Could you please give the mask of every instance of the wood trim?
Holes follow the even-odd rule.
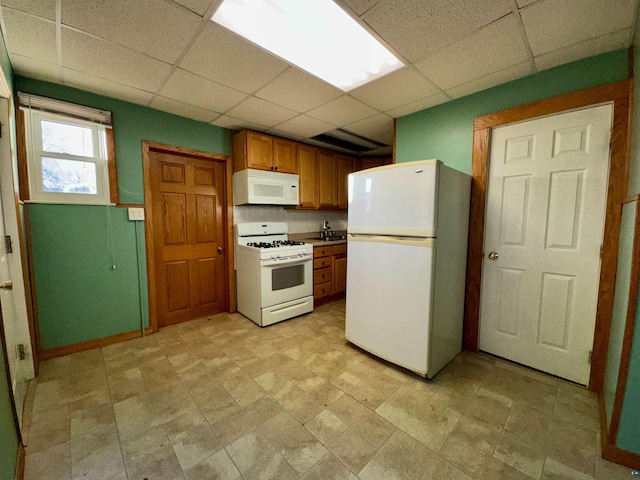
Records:
[[[478,352],[479,313],[481,282],[485,208],[486,200],[486,190],[488,170],[490,128],[485,128],[480,130],[474,130],[471,192],[467,264],[464,327],[463,344],[465,349]],[[475,161],[485,157],[487,161]]]
[[[624,450],[616,446],[607,433],[606,413],[604,397],[604,393],[601,391],[598,396],[598,399],[600,418],[601,457],[606,460],[634,469],[640,469],[640,454],[638,454]]]
[[[129,204],[119,203],[115,205],[118,208],[146,208],[146,205],[144,204]]]
[[[236,312],[235,277],[234,268],[233,213],[232,190],[232,181],[233,167],[232,158],[228,156],[147,141],[142,141],[143,159],[143,171],[145,198],[145,218],[145,233],[149,313],[149,328],[154,332],[159,331],[157,316],[157,287],[155,279],[155,254],[153,224],[151,220],[153,216],[152,207],[150,172],[151,168],[150,151],[171,153],[199,159],[225,162],[226,182],[227,219],[226,226],[227,230],[226,247],[228,254],[228,283],[227,287],[228,301],[228,308],[230,312]]]
[[[589,386],[590,390],[599,391],[603,388],[611,325],[615,288],[615,280],[618,256],[621,212],[620,205],[625,197],[628,183],[628,163],[630,147],[631,103],[630,87],[633,83],[629,80],[627,87],[628,97],[614,99],[614,113],[610,152],[609,181],[605,218],[602,254],[593,348]]]
[[[15,480],[23,480],[25,472],[25,459],[26,455],[25,448],[22,442],[23,441],[19,441],[18,448],[18,452],[17,459],[16,463],[15,476],[14,475]]]
[[[141,330],[132,330],[134,331],[123,332],[105,337],[100,338],[54,348],[42,350],[40,354],[42,360],[45,360],[57,357],[65,356],[70,354],[84,351],[117,343],[136,338],[142,337]],[[152,329],[148,327],[145,330],[145,336],[153,333]]]
[[[465,307],[464,348],[477,352],[478,342],[482,248],[484,237],[484,222],[490,135],[491,128],[575,109],[614,102],[613,132],[611,142],[609,183],[608,187],[603,250],[591,372],[589,390],[600,391],[602,387],[611,320],[618,247],[620,212],[619,205],[624,198],[627,181],[627,167],[629,147],[630,103],[632,80],[618,82],[550,98],[475,118],[472,164],[472,185]]]
[[[17,166],[18,174],[19,196],[20,200],[23,201],[30,200],[29,183],[26,137],[24,112],[16,105],[15,107],[17,152]]]
[[[396,154],[396,144],[397,124],[397,119],[393,117],[393,124],[392,145],[392,162],[393,164],[397,163]]]
[[[24,207],[25,236],[28,261],[28,271],[30,287],[30,296],[32,316],[35,340],[35,346],[34,359],[36,354],[38,355],[38,362],[33,366],[36,367],[36,376],[39,370],[40,352],[42,349],[39,327],[39,320],[37,302],[37,297],[35,277],[35,273],[33,261],[32,237],[31,233],[29,211],[30,208],[28,202]],[[27,271],[23,272],[23,277],[27,272]]]
[[[474,121],[474,130],[480,130],[486,128],[494,128],[500,126],[580,108],[589,107],[601,103],[608,103],[618,99],[628,99],[631,80],[624,81],[608,84],[553,97],[541,100],[478,117]]]
[[[108,173],[110,196],[110,202],[117,205],[119,201],[119,192],[118,183],[117,166],[115,148],[114,135],[113,128],[106,128],[107,157]]]
[[[622,204],[631,203],[640,199],[640,194],[637,194],[626,197],[621,203]]]
[[[638,289],[640,285],[640,209],[636,208],[631,266],[626,321],[625,325],[618,377],[609,431],[609,443],[614,444],[618,433],[622,412],[624,397],[626,389],[634,332],[638,295]]]

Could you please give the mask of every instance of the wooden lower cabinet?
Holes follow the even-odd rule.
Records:
[[[314,247],[314,299],[317,300],[338,293],[344,292],[346,287],[346,244],[330,246],[318,246]]]

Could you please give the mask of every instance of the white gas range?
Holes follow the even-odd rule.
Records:
[[[286,223],[276,222],[269,223],[256,222],[236,224],[236,266],[238,311],[262,327],[313,311],[313,245],[288,240],[288,228]]]

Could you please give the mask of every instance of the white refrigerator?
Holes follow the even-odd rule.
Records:
[[[461,351],[464,304],[471,176],[448,167],[438,160],[425,160],[379,167],[349,175],[348,240],[345,336],[348,341],[377,356],[430,379]]]

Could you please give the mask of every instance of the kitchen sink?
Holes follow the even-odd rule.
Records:
[[[319,236],[315,237],[308,237],[309,240],[322,241],[326,242],[333,241],[347,240],[347,235],[333,235],[326,238],[323,238]]]

